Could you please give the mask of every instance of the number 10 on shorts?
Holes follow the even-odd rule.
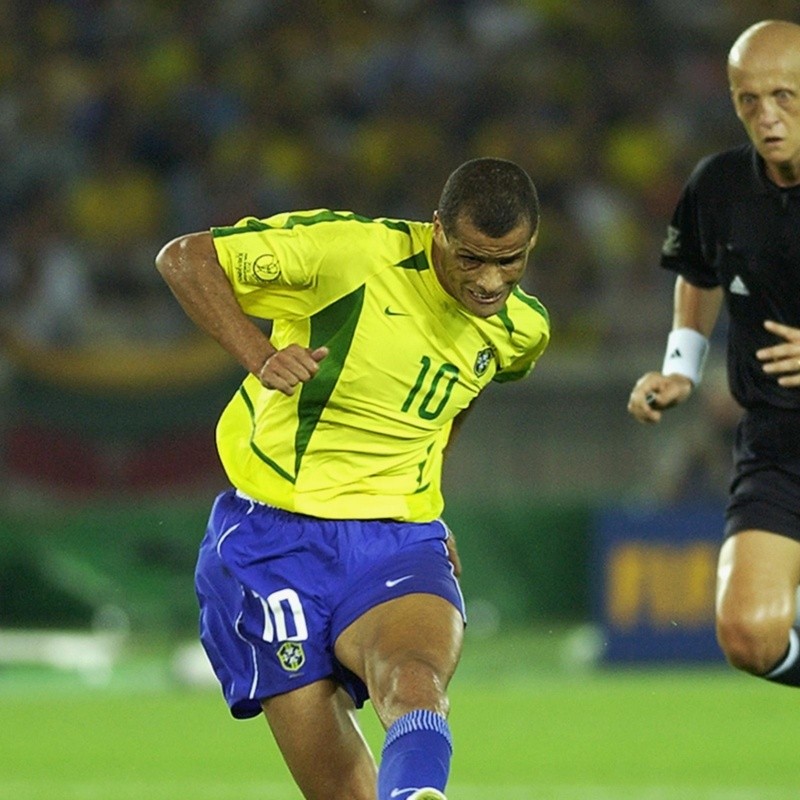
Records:
[[[293,589],[285,588],[272,593],[264,598],[253,592],[254,596],[260,601],[264,614],[264,628],[262,637],[265,642],[304,641],[308,639],[308,628],[300,599],[298,595]]]

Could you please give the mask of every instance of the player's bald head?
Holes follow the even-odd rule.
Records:
[[[800,70],[800,25],[782,20],[765,20],[750,26],[738,37],[731,48],[728,58],[728,76],[732,83],[740,73],[778,69],[793,71]]]

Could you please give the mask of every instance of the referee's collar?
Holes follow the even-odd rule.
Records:
[[[754,182],[754,187],[759,193],[773,195],[778,197],[783,196],[790,196],[793,198],[800,198],[800,184],[789,187],[781,187],[771,181],[767,175],[764,161],[757,151],[755,147],[751,145],[751,158]]]

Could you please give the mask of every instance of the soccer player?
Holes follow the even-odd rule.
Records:
[[[453,538],[442,520],[441,473],[445,446],[474,399],[491,382],[523,378],[549,342],[549,319],[541,303],[518,288],[538,232],[539,208],[535,186],[522,168],[504,159],[480,158],[463,164],[449,176],[431,222],[366,217],[326,210],[285,213],[182,236],[166,245],[157,257],[157,267],[190,317],[229,351],[249,373],[222,414],[217,429],[218,451],[233,487],[216,498],[199,555],[195,581],[201,609],[201,637],[234,718],[263,714],[304,797],[318,800],[443,800],[452,751],[447,690],[461,653],[465,609],[457,578],[460,566]],[[369,697],[386,731],[379,770],[358,728],[353,712]],[[272,320],[270,336],[251,317]]]
[[[795,600],[800,572],[800,26],[786,21],[763,21],[745,30],[731,47],[727,63],[732,103],[750,143],[706,158],[695,169],[677,205],[662,252],[661,265],[677,273],[674,295],[673,323],[661,372],[648,372],[635,384],[629,399],[629,412],[641,422],[658,423],[663,411],[685,400],[700,380],[708,342],[724,300],[729,316],[727,360],[729,389],[744,411],[737,433],[725,533],[718,564],[716,619],[718,640],[728,660],[735,667],[777,683],[800,686],[800,641],[795,623]]]

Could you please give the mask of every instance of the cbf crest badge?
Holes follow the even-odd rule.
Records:
[[[303,648],[301,644],[297,642],[288,641],[283,643],[276,653],[283,669],[290,672],[295,672],[299,670],[305,662],[305,656]]]
[[[480,377],[485,373],[494,355],[493,350],[490,346],[479,351],[475,360],[474,369],[476,376]]]

